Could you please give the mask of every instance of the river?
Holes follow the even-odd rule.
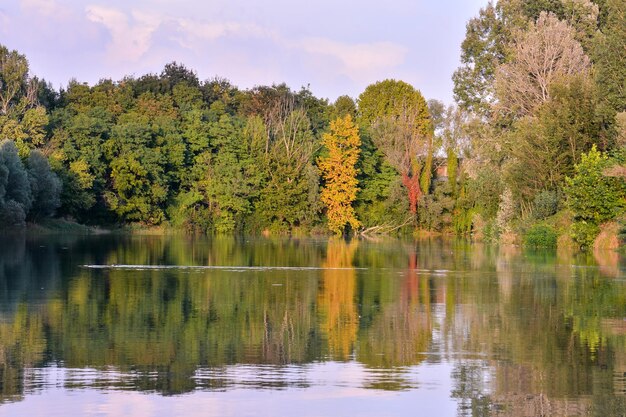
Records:
[[[100,235],[96,236],[34,236],[21,234],[0,236],[0,416],[277,416],[624,416],[626,410],[626,260],[614,253],[572,254],[489,246],[454,240],[409,241],[392,239],[377,241],[323,239],[217,238]]]

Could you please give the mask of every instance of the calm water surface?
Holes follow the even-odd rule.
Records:
[[[573,256],[566,254],[527,252],[514,248],[496,248],[451,241],[408,242],[385,241],[198,239],[175,237],[40,237],[0,235],[0,416],[388,416],[625,416],[626,408],[626,263],[613,252]]]

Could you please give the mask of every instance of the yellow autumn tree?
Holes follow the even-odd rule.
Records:
[[[358,189],[357,170],[356,165],[359,158],[361,141],[356,127],[350,115],[344,117],[340,117],[331,122],[330,132],[323,135],[323,145],[327,151],[327,155],[318,160],[318,165],[321,171],[325,184],[321,192],[321,199],[327,208],[328,226],[330,230],[338,234],[342,233],[348,224],[355,230],[361,225],[356,217],[352,204],[356,197]]]

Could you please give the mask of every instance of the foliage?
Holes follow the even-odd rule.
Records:
[[[592,222],[585,220],[581,219],[576,221],[572,224],[571,233],[572,238],[581,248],[585,249],[589,249],[593,247],[594,242],[596,238],[600,232],[600,226]]]
[[[493,83],[496,67],[505,60],[506,52],[506,36],[502,16],[502,8],[489,2],[487,6],[481,9],[478,17],[470,19],[466,27],[466,36],[461,46],[461,60],[462,66],[453,74],[455,100],[465,109],[481,115],[488,113],[494,96]]]
[[[447,171],[448,177],[447,179],[453,196],[456,196],[457,192],[458,169],[459,161],[457,156],[453,148],[448,148],[446,152],[447,159],[446,157]]]
[[[474,215],[478,214],[474,203],[468,194],[468,186],[465,178],[461,177],[458,187],[458,191],[455,195],[456,197],[455,206],[453,210],[453,216],[452,223],[454,234],[469,236],[472,231],[472,224]]]
[[[432,179],[433,161],[433,156],[432,137],[431,139],[431,143],[427,154],[424,162],[420,178],[420,185],[422,194],[426,195],[430,193]]]
[[[587,151],[598,137],[599,131],[594,114],[596,102],[594,87],[589,78],[577,76],[566,80],[553,82],[550,89],[552,95],[549,101],[539,106],[534,115],[525,117],[515,122],[510,131],[505,134],[505,144],[509,150],[509,159],[505,166],[506,180],[526,202],[538,191],[544,189],[556,189],[563,183],[565,176],[572,175],[575,163],[579,161],[582,153]]]
[[[28,173],[18,154],[18,150],[14,142],[9,140],[0,141],[0,223],[7,225],[19,225],[23,223],[33,203],[33,198]]]
[[[22,98],[27,88],[29,88],[28,71],[28,63],[25,57],[14,50],[10,51],[4,46],[0,44],[0,116],[9,115],[18,108],[24,105]]]
[[[368,135],[363,135],[362,140],[361,157],[357,166],[358,174],[359,188],[355,202],[355,211],[357,217],[366,228],[382,225],[398,225],[408,216],[409,210],[408,202],[405,197],[402,183],[397,171],[386,162],[384,156],[374,145]]]
[[[512,230],[512,226],[511,221],[515,218],[516,212],[516,207],[512,192],[509,188],[506,188],[500,196],[500,202],[498,207],[498,211],[496,217],[496,225],[499,235],[510,233]]]
[[[616,113],[623,111],[626,107],[626,90],[623,85],[626,78],[626,50],[622,47],[626,42],[626,28],[624,24],[626,17],[626,3],[622,0],[605,0],[606,21],[600,31],[595,35],[593,53],[596,81],[603,104]]]
[[[553,81],[559,77],[588,74],[590,67],[590,62],[579,43],[575,38],[575,31],[566,22],[558,20],[556,16],[542,11],[537,21],[531,24],[527,31],[521,32],[514,38],[511,59],[497,68],[495,78],[495,90],[498,101],[497,108],[502,111],[520,116],[531,114],[535,108],[541,104],[550,100],[550,88]]]
[[[524,237],[524,241],[525,245],[532,247],[539,248],[555,248],[557,243],[557,232],[551,227],[547,225],[543,224],[535,224],[527,231]]]
[[[466,37],[462,45],[461,65],[453,76],[455,99],[464,115],[458,118],[457,129],[440,128],[441,142],[447,145],[446,132],[459,132],[454,135],[463,139],[467,145],[454,148],[462,158],[461,172],[467,175],[464,186],[460,189],[454,216],[456,230],[467,230],[468,213],[480,214],[482,230],[494,220],[500,230],[505,222],[509,231],[524,224],[521,218],[532,210],[536,218],[543,219],[554,214],[559,207],[559,192],[566,186],[566,177],[576,176],[575,166],[594,144],[604,151],[614,150],[623,144],[621,120],[620,91],[624,81],[621,63],[624,49],[616,45],[623,45],[623,1],[557,0],[502,0],[488,5],[467,25]],[[504,216],[503,205],[493,196],[500,196],[505,188],[511,191],[508,207],[517,207],[511,216]],[[592,235],[599,221],[586,220],[577,226],[580,236]],[[621,171],[620,165],[610,170],[618,175]],[[575,213],[574,222],[584,220]]]
[[[558,203],[559,201],[557,192],[547,190],[543,190],[536,195],[534,199],[533,210],[533,214],[536,219],[541,220],[545,219],[553,215],[557,212],[558,208]]]
[[[44,155],[38,150],[33,150],[27,160],[26,166],[28,173],[33,201],[29,214],[30,217],[37,219],[54,215],[56,209],[60,206],[61,202],[60,198],[62,185],[60,180],[52,170],[48,161]]]
[[[304,111],[300,109],[289,109],[281,118],[277,119],[268,139],[264,160],[264,170],[266,177],[266,187],[261,190],[256,207],[266,226],[271,226],[281,230],[312,223],[309,214],[316,214],[319,206],[317,192],[310,196],[309,191],[317,189],[312,185],[318,183],[318,175],[312,164],[314,155],[317,151],[317,140],[312,131],[309,119]]]
[[[599,225],[614,218],[623,211],[626,201],[626,185],[621,178],[605,176],[603,172],[609,164],[609,158],[604,154],[598,151],[595,146],[586,154],[582,154],[581,162],[575,166],[576,174],[571,178],[567,177],[565,191],[570,209],[574,212],[573,238],[583,247],[589,248],[599,230]]]
[[[477,172],[475,177],[466,179],[466,197],[476,209],[480,213],[487,218],[495,218],[497,212],[500,204],[500,197],[503,191],[503,186],[502,179],[497,171],[484,167]]]
[[[453,216],[455,205],[455,200],[452,188],[448,182],[436,181],[432,193],[426,196],[420,201],[419,222],[419,226],[426,230],[442,232],[443,231],[450,231],[452,228]]]
[[[348,113],[345,117],[337,119],[330,124],[330,133],[323,135],[323,145],[328,154],[318,160],[318,164],[324,184],[321,193],[321,201],[327,206],[328,226],[330,230],[338,234],[342,234],[346,226],[350,225],[353,230],[357,230],[360,224],[356,217],[352,204],[356,198],[358,189],[357,171],[356,166],[359,158],[361,142],[358,133],[358,129],[354,124],[351,117]]]
[[[370,85],[360,96],[358,101],[360,122],[361,126],[369,126],[369,132],[374,145],[379,148],[389,164],[395,168],[402,177],[403,184],[406,188],[410,209],[415,214],[420,196],[430,185],[433,149],[433,126],[431,122],[427,104],[420,92],[408,84],[401,81],[391,80],[387,80]]]

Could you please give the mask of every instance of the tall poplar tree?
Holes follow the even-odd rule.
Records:
[[[357,170],[356,165],[359,159],[361,142],[357,128],[353,122],[352,118],[349,114],[344,117],[340,117],[330,123],[331,132],[323,135],[323,145],[328,154],[318,160],[318,165],[322,173],[322,178],[326,182],[321,192],[321,200],[327,206],[328,225],[329,229],[338,234],[342,234],[348,224],[356,230],[360,224],[355,214],[352,204],[356,198],[358,189]]]

